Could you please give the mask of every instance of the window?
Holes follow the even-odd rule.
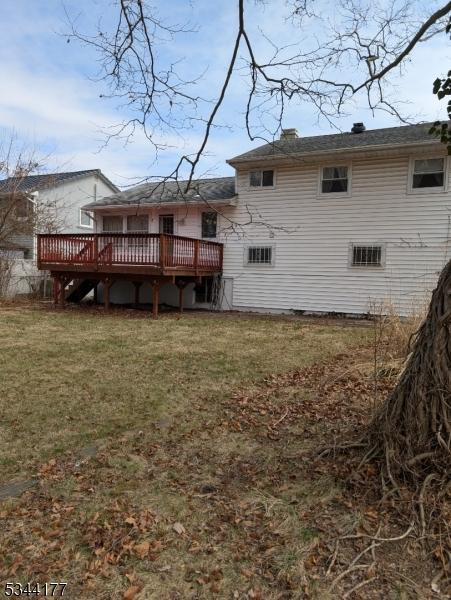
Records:
[[[33,205],[31,201],[26,198],[19,198],[14,200],[14,209],[16,217],[18,221],[27,221],[32,218],[33,212]]]
[[[321,193],[344,193],[348,192],[348,166],[338,166],[334,167],[322,167],[321,186]]]
[[[216,238],[217,234],[217,212],[202,212],[202,221],[201,225],[202,231],[202,238]]]
[[[274,183],[274,170],[264,170],[262,171],[251,171],[249,174],[249,183],[250,187],[273,187]]]
[[[383,251],[383,247],[380,245],[363,245],[351,244],[351,265],[358,267],[382,267]]]
[[[427,188],[444,188],[444,158],[433,158],[431,159],[422,159],[414,160],[412,182],[412,189]]]
[[[159,218],[159,232],[165,234],[174,234],[174,215],[170,214],[171,215],[161,215]]]
[[[264,265],[272,265],[273,253],[273,248],[270,246],[263,246],[261,247],[253,246],[247,248],[247,252],[246,263],[249,265],[263,264]]]
[[[103,232],[110,233],[121,233],[123,230],[123,220],[122,216],[103,216]]]
[[[127,232],[144,233],[148,233],[148,215],[128,215],[127,218]]]
[[[93,226],[93,214],[89,211],[85,211],[87,210],[80,209],[80,215],[79,222],[80,226],[90,228],[94,227]]]

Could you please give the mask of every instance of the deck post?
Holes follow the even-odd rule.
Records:
[[[155,320],[158,316],[159,294],[160,282],[157,280],[153,280],[151,281],[152,291],[152,315]]]
[[[66,286],[68,282],[68,278],[64,276],[60,276],[59,289],[59,299],[61,308],[64,308],[65,304],[66,294],[65,286]]]
[[[96,279],[94,287],[94,304],[98,305],[98,283],[99,283]]]
[[[59,277],[57,276],[53,276],[53,297],[55,308],[58,304],[59,292]]]
[[[108,312],[110,308],[110,290],[112,285],[112,281],[108,278],[106,278],[104,282],[104,288],[103,292],[104,296],[104,303],[105,311]]]
[[[142,283],[143,282],[138,281],[134,281],[136,282],[133,282],[135,290],[134,299],[134,307],[137,308],[139,304],[139,300],[140,290]]]
[[[199,240],[196,239],[194,242],[194,264],[195,274],[197,277],[198,273],[199,251]]]
[[[183,314],[183,305],[184,297],[183,299],[184,290],[187,285],[188,284],[184,281],[180,281],[182,282],[177,282],[176,284],[179,290],[179,312]]]

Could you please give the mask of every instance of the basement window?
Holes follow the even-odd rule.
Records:
[[[321,170],[321,193],[348,193],[348,166],[332,166],[330,167],[323,167]]]
[[[445,163],[444,158],[432,158],[428,159],[422,159],[414,160],[412,180],[412,189],[431,188],[444,188],[445,174]]]
[[[351,266],[358,267],[383,267],[383,245],[369,245],[351,244]]]
[[[273,250],[272,246],[251,246],[247,248],[246,255],[246,261],[245,261],[247,265],[273,265]]]
[[[250,187],[256,188],[261,187],[274,187],[274,170],[260,170],[256,171],[249,171],[249,183]]]

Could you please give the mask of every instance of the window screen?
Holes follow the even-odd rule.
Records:
[[[444,158],[436,158],[434,159],[423,159],[414,161],[414,168],[412,186],[414,188],[444,187]]]
[[[115,232],[118,233],[122,232],[123,228],[123,220],[122,216],[103,216],[103,231],[106,232],[111,233]]]
[[[217,212],[202,212],[202,238],[216,238],[217,234]]]
[[[267,247],[248,247],[247,264],[272,264],[272,247],[271,246]]]
[[[371,245],[367,246],[361,245],[352,245],[352,266],[382,266],[382,246],[378,245]]]
[[[321,189],[322,193],[340,193],[347,192],[348,188],[348,166],[339,166],[337,167],[324,167],[322,170],[322,176]]]

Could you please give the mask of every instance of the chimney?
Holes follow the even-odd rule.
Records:
[[[290,128],[286,129],[282,129],[280,137],[281,140],[289,140],[296,139],[299,137],[296,128]]]
[[[364,132],[366,129],[366,128],[363,122],[357,122],[359,123],[354,123],[352,128],[351,131],[352,133],[357,134]]]

